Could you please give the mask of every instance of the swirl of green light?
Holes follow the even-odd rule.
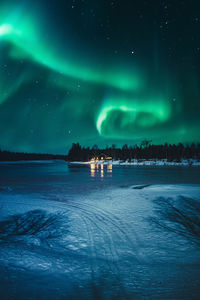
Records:
[[[101,136],[121,139],[125,135],[121,135],[118,127],[119,122],[120,120],[120,125],[124,128],[127,136],[132,136],[135,128],[137,129],[137,132],[142,131],[146,129],[152,128],[167,121],[170,116],[170,108],[165,101],[161,100],[147,101],[148,100],[140,101],[121,101],[117,99],[113,99],[112,101],[107,101],[105,105],[102,108],[97,118],[96,123],[96,127],[98,131]],[[118,124],[116,124],[112,125],[111,118],[113,115],[117,117]],[[114,129],[114,125],[117,127]],[[131,132],[129,131],[131,127]],[[129,130],[125,129],[129,128]]]
[[[10,22],[0,24],[0,38],[8,41],[22,51],[21,52],[17,51],[13,52],[16,58],[22,58],[19,56],[25,54],[38,63],[67,76],[77,79],[110,86],[124,90],[133,90],[138,88],[141,83],[139,77],[133,74],[127,74],[122,71],[116,72],[116,70],[108,69],[97,70],[94,66],[83,65],[75,63],[75,58],[71,60],[66,54],[63,58],[52,44],[55,44],[53,39],[47,43],[38,30],[35,22],[31,19],[23,20],[16,16],[12,17],[10,21],[8,18],[5,20]]]

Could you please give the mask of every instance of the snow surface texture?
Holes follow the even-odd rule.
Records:
[[[199,299],[200,289],[200,184],[148,184],[144,183],[109,187],[100,186],[98,190],[87,194],[80,192],[73,194],[58,193],[43,191],[39,193],[17,193],[13,190],[3,190],[0,195],[1,216],[0,221],[0,289],[1,299],[97,299]]]

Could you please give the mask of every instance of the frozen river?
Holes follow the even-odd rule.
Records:
[[[141,167],[102,165],[97,166],[93,165],[78,166],[59,161],[53,162],[36,162],[0,163],[0,299],[29,300],[74,299],[106,299],[200,299],[200,167]]]

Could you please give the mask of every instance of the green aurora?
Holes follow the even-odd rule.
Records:
[[[100,46],[107,49],[105,53],[94,43],[89,43],[87,36],[83,45],[84,34],[80,39],[71,38],[78,28],[68,21],[63,28],[51,19],[48,9],[44,12],[44,8],[38,3],[33,5],[30,0],[26,6],[23,2],[18,8],[12,2],[2,3],[0,17],[0,60],[1,64],[0,75],[0,148],[15,151],[61,153],[65,153],[72,143],[77,141],[84,145],[90,145],[97,144],[101,146],[116,144],[120,146],[125,143],[132,144],[139,143],[144,139],[151,139],[154,143],[199,142],[200,123],[199,112],[200,106],[198,72],[190,60],[184,66],[184,72],[172,61],[168,65],[162,46],[158,46],[154,41],[155,32],[152,33],[152,47],[141,36],[139,41],[129,37],[130,47],[126,46],[128,55],[120,54],[115,50],[112,55],[115,44],[107,46],[106,42]],[[132,39],[141,51],[138,56],[132,49]],[[120,28],[118,34],[118,39],[124,38],[120,32],[126,29]],[[56,31],[62,32],[61,37],[56,35]],[[149,56],[144,55],[147,46]],[[184,57],[189,55],[185,49]],[[111,31],[116,31],[115,27],[111,27]],[[56,15],[55,19],[60,17]]]

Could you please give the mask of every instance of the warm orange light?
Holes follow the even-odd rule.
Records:
[[[112,172],[112,164],[108,164],[107,167],[108,172]]]
[[[106,159],[107,160],[112,160],[112,157],[107,156]]]
[[[112,164],[108,164],[107,167],[107,173],[109,173],[109,177],[113,176],[112,175]]]
[[[91,177],[95,177],[95,164],[90,164]]]
[[[100,173],[102,179],[104,176],[104,166],[105,165],[101,164],[101,175]]]

